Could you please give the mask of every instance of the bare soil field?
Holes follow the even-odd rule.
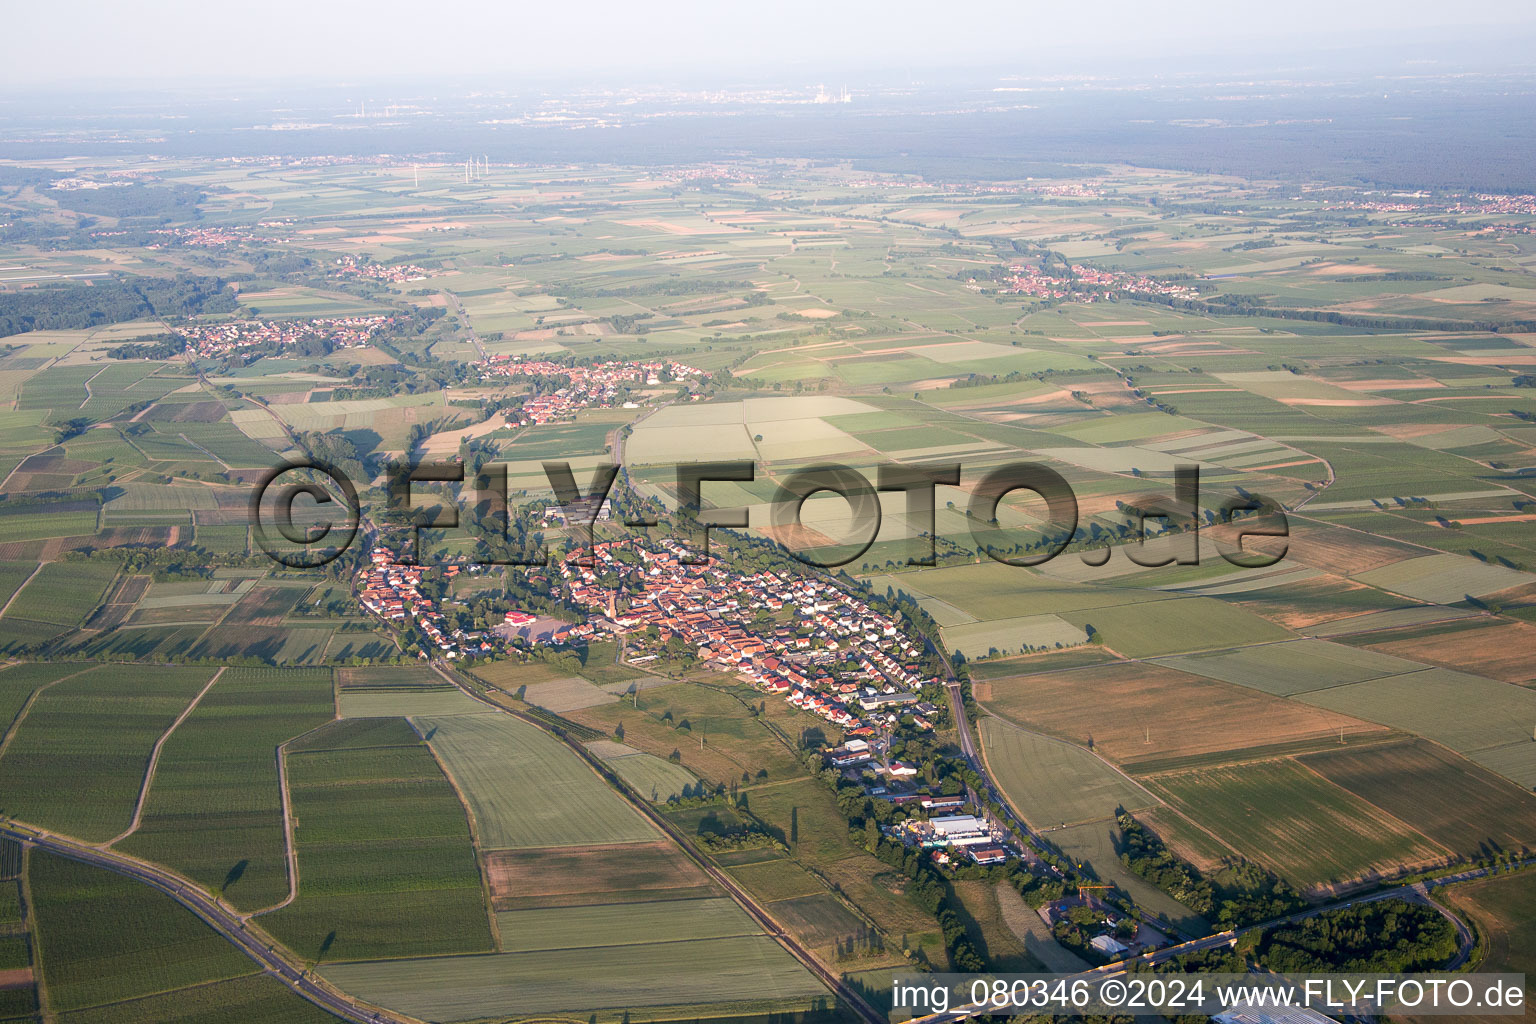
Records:
[[[578,905],[646,899],[674,899],[696,894],[700,890],[714,890],[707,875],[668,842],[496,851],[486,855],[486,872],[496,910],[525,909],[536,906]]]
[[[1421,550],[1360,532],[1306,522],[1293,517],[1289,520],[1289,531],[1287,559],[1332,573],[1351,575],[1394,562],[1422,555]],[[1251,538],[1247,543],[1256,551],[1273,551],[1284,539]]]
[[[6,990],[29,987],[34,981],[32,968],[27,967],[0,970],[0,990]]]
[[[1431,636],[1368,645],[1370,649],[1395,656],[1474,673],[1511,683],[1528,683],[1536,680],[1536,661],[1531,655],[1536,649],[1536,627],[1516,622],[1492,626],[1476,625],[1450,633],[1437,633]]]
[[[1084,745],[1132,771],[1177,760],[1222,755],[1242,757],[1254,749],[1338,741],[1340,728],[1346,736],[1384,733],[1384,727],[1334,713],[1316,714],[1317,709],[1241,687],[1147,664],[1132,663],[976,683],[976,699],[1006,719]]]

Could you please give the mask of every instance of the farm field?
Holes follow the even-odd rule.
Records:
[[[498,912],[497,917],[503,952],[589,948],[594,936],[602,936],[604,946],[629,945],[755,935],[761,930],[731,898],[714,898],[637,903],[617,907],[609,905]]]
[[[1527,684],[1536,679],[1536,667],[1526,655],[1536,641],[1536,627],[1520,622],[1486,625],[1477,621],[1464,628],[1437,631],[1424,636],[1405,635],[1402,639],[1391,639],[1391,634],[1369,638],[1368,648],[1386,655],[1474,673],[1506,682]]]
[[[1116,816],[1117,809],[1134,810],[1156,803],[1156,798],[1082,748],[1060,740],[1051,739],[987,716],[979,724],[986,760],[1007,797],[1034,827],[1061,826]]]
[[[245,910],[272,906],[288,895],[287,854],[277,760],[278,745],[333,720],[330,670],[228,668],[164,744],[136,831],[114,844],[121,850],[172,867]]]
[[[1329,780],[1400,819],[1439,844],[1470,858],[1493,852],[1536,847],[1536,796],[1427,742],[1417,741],[1354,750],[1343,748],[1303,756],[1299,761]]]
[[[1251,689],[1147,663],[1113,663],[1072,670],[986,680],[975,684],[976,700],[1002,718],[1081,745],[1091,744],[1095,752],[1135,773],[1238,756],[1252,756],[1251,751],[1306,749],[1339,742],[1339,735],[1367,736],[1386,732],[1381,726],[1340,714],[1325,713]],[[1084,693],[1094,693],[1093,701],[1084,701]]]
[[[450,1021],[483,1018],[513,1004],[528,1013],[563,1013],[700,1004],[760,1011],[808,1006],[812,1001],[829,998],[824,987],[770,938],[761,935],[583,948],[580,952],[555,950],[419,960],[337,965],[323,971],[328,980],[369,1000],[418,1016]],[[568,970],[576,955],[583,966],[581,986],[572,987]],[[706,976],[697,969],[702,961],[711,964]]]
[[[261,1021],[265,1024],[333,1024],[339,1019],[290,991],[276,979],[265,975],[250,975],[180,989],[127,1001],[60,1014],[61,1024],[162,1024],[171,1020],[181,1024],[214,1024],[229,1020]]]
[[[1315,689],[1415,671],[1423,667],[1421,663],[1315,639],[1302,640],[1239,648],[1232,650],[1162,659],[1155,663],[1166,667],[1260,690],[1278,696],[1289,696]]]
[[[213,668],[101,666],[67,677],[39,693],[22,718],[0,760],[0,805],[7,815],[89,841],[105,843],[130,825],[154,745],[213,677]]]
[[[55,1012],[75,1011],[257,973],[250,959],[169,897],[139,883],[97,868],[39,852],[29,854],[29,881],[36,907],[38,949],[48,1004]]]
[[[691,794],[700,784],[696,776],[683,767],[642,751],[635,751],[630,753],[599,754],[605,763],[644,798],[657,803]]]
[[[1293,761],[1279,760],[1161,775],[1147,781],[1149,786],[1172,801],[1185,815],[1198,822],[1243,855],[1266,865],[1304,892],[1327,892],[1334,886],[1379,876],[1390,876],[1409,868],[1442,863],[1449,852],[1390,816]]]
[[[480,873],[464,808],[423,741],[401,720],[391,718],[366,731],[350,727],[357,722],[337,723],[307,737],[302,749],[289,749],[286,760],[299,874],[297,897],[292,903],[261,917],[259,922],[301,956],[313,962],[486,950],[492,943]]]
[[[343,686],[338,693],[336,702],[340,718],[389,718],[393,717],[477,715],[484,714],[491,709],[435,676],[434,681],[423,685],[399,685],[375,687]]]
[[[1441,743],[1522,786],[1536,786],[1536,754],[1525,722],[1536,721],[1536,691],[1453,670],[1436,668],[1302,693],[1299,699],[1324,708],[1373,720]]]
[[[116,567],[108,563],[92,562],[46,563],[12,598],[4,619],[13,621],[22,620],[47,626],[68,627],[79,625],[102,600],[116,573]]]
[[[581,905],[680,900],[718,894],[708,876],[669,842],[659,840],[646,843],[571,846],[554,848],[490,851],[485,858],[488,883],[497,911],[535,909],[546,906],[573,907]]]
[[[535,727],[495,712],[487,714],[413,718],[414,726],[429,742],[471,809],[481,850],[498,850],[594,843],[651,842],[657,831],[569,750]]]

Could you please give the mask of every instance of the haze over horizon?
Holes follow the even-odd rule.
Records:
[[[157,4],[152,18],[139,7],[84,0],[67,20],[41,7],[19,7],[7,17],[15,46],[0,73],[0,83],[17,92],[121,83],[411,81],[491,77],[510,86],[571,79],[593,82],[787,78],[832,73],[954,74],[1009,67],[1022,74],[1182,73],[1284,63],[1298,68],[1451,63],[1463,56],[1485,66],[1532,64],[1525,44],[1536,31],[1536,7],[1508,0],[1457,9],[1433,2],[1336,4],[1313,0],[1277,7],[1199,1],[1172,9],[1115,0],[1098,5],[1091,16],[1059,6],[980,3],[940,18],[926,5],[861,3],[835,6],[792,0],[760,15],[727,5],[673,2],[641,8],[606,0],[571,8],[502,6],[474,0],[428,5],[391,0],[321,6],[282,0],[264,6],[260,19],[178,0]],[[1160,62],[1175,58],[1187,63],[1161,67]]]

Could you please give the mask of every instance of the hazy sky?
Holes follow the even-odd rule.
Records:
[[[6,38],[0,83],[12,89],[116,79],[398,80],[470,75],[493,77],[510,85],[535,79],[640,78],[651,81],[722,75],[790,77],[882,68],[908,72],[976,65],[1106,72],[1120,61],[1198,54],[1292,53],[1304,57],[1311,47],[1374,45],[1387,52],[1403,37],[1471,39],[1484,30],[1495,42],[1536,29],[1536,5],[1527,0],[1488,0],[1474,5],[1436,0],[1182,0],[1081,0],[933,3],[796,0],[681,2],[670,0],[582,0],[533,4],[487,0],[270,0],[249,4],[180,0],[74,0],[69,4],[9,3],[0,20]]]

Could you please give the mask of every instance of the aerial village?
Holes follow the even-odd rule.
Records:
[[[1152,277],[1076,264],[1061,268],[1043,268],[1035,263],[1013,265],[1009,269],[1008,292],[1039,298],[1066,300],[1086,303],[1110,300],[1121,294],[1151,295],[1176,299],[1197,299],[1200,294],[1197,288]]]
[[[877,611],[829,577],[799,576],[768,570],[743,575],[718,560],[690,565],[684,545],[665,539],[653,547],[631,541],[602,542],[570,551],[558,564],[558,576],[573,602],[588,612],[584,622],[558,624],[532,641],[558,650],[599,640],[622,639],[627,663],[642,667],[685,650],[710,669],[727,673],[837,727],[842,740],[820,752],[825,765],[903,812],[880,828],[886,838],[923,851],[940,867],[989,866],[1020,860],[1041,876],[1059,877],[1059,870],[1045,863],[988,812],[967,813],[974,798],[968,793],[940,794],[923,785],[917,765],[889,756],[892,734],[903,727],[931,733],[945,712],[923,696],[942,681],[919,668],[922,643],[907,636],[899,621]],[[506,627],[476,634],[453,628],[420,586],[426,572],[442,572],[447,579],[478,567],[427,567],[399,562],[388,549],[377,545],[357,575],[358,596],[363,608],[391,625],[417,627],[444,661],[494,656],[543,617],[516,608],[505,613]],[[1103,959],[1113,960],[1170,942],[1158,925],[1132,919],[1090,890],[1046,901],[1035,910],[1049,928],[1069,924],[1092,933],[1088,948]],[[639,585],[616,589],[610,581],[615,574]]]
[[[592,619],[554,634],[554,643],[585,640],[604,632],[624,637],[628,661],[639,666],[659,659],[678,642],[715,670],[732,674],[764,693],[780,696],[790,705],[826,720],[841,731],[843,742],[822,752],[827,765],[862,785],[870,796],[901,806],[919,804],[931,817],[888,827],[887,836],[904,843],[934,849],[939,864],[955,856],[986,866],[1017,855],[1003,827],[973,816],[942,813],[965,807],[965,796],[942,797],[920,791],[917,766],[887,756],[891,734],[903,726],[932,732],[942,712],[920,692],[940,685],[940,679],[919,669],[923,644],[905,634],[898,620],[880,613],[829,577],[797,577],[769,570],[748,574],[730,571],[718,559],[702,565],[685,563],[686,548],[666,539],[655,550],[625,542],[607,542],[571,552],[558,566],[574,602],[590,610]],[[638,572],[641,589],[618,608],[613,589],[599,582],[603,577]],[[620,556],[639,557],[637,567]]]
[[[518,409],[508,412],[508,426],[527,426],[553,422],[588,407],[607,407],[620,404],[627,408],[638,408],[636,403],[621,400],[630,388],[643,386],[656,387],[666,384],[681,384],[694,391],[708,376],[703,370],[672,361],[633,362],[611,361],[588,366],[568,366],[544,360],[516,360],[506,356],[493,356],[479,365],[487,377],[565,377],[570,383],[551,393],[531,395]]]
[[[371,280],[394,284],[412,283],[426,279],[429,275],[428,269],[412,264],[383,264],[352,256],[342,256],[336,258],[330,270],[332,276],[342,279],[356,279]]]
[[[323,339],[337,348],[355,348],[367,345],[376,332],[391,325],[399,319],[398,315],[357,315],[351,316],[297,320],[239,320],[208,324],[192,324],[175,327],[175,333],[186,341],[190,352],[198,358],[218,358],[260,345],[286,347],[310,340]]]

